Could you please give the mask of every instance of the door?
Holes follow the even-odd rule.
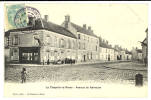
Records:
[[[86,55],[84,55],[84,61],[86,61]]]
[[[108,55],[108,61],[110,61],[110,55]]]

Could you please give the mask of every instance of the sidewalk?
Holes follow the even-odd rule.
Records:
[[[95,64],[107,64],[114,63],[127,62],[131,62],[129,61],[90,61],[88,62],[80,62],[73,64],[72,63],[73,67],[75,65],[82,65]],[[44,67],[49,66],[57,67],[66,66],[70,66],[72,65],[70,64],[50,64],[48,65],[44,64],[46,65],[38,64],[10,64],[12,63],[6,65],[11,66],[40,66]]]

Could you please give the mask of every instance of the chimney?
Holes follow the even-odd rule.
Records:
[[[86,31],[86,24],[83,24],[83,27]]]
[[[103,43],[105,43],[105,40],[103,38]]]
[[[48,21],[48,17],[49,19],[48,15],[44,15],[44,18],[47,23]]]
[[[88,31],[91,31],[91,26],[89,26],[88,29]]]
[[[70,22],[70,16],[68,15],[65,16],[65,21],[68,22]]]
[[[106,44],[108,44],[108,41],[106,39]]]
[[[33,26],[31,27],[35,26],[35,18],[33,17],[28,17],[29,22],[28,20],[28,26]]]

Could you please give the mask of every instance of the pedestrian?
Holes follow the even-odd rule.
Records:
[[[49,58],[47,61],[47,65],[51,64],[50,63]]]
[[[26,81],[27,73],[26,72],[26,68],[22,68],[21,75],[21,79],[22,83],[25,83]]]

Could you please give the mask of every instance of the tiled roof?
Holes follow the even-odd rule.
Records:
[[[142,50],[140,49],[135,50],[139,53],[142,53]]]
[[[109,45],[107,44],[102,42],[101,44],[100,42],[100,47],[111,49],[114,49]]]
[[[112,48],[116,51],[121,51],[116,49],[117,48]]]
[[[60,34],[74,38],[76,38],[76,36],[72,33],[63,27],[59,25],[55,24],[51,22],[46,22],[44,19],[43,21],[44,29],[55,32]]]
[[[38,23],[40,25],[34,25],[37,27],[32,28],[34,27],[30,27],[15,29],[10,30],[6,32],[5,31],[5,36],[9,36],[10,32],[25,31],[35,30],[44,29],[50,31],[55,32],[59,34],[60,34],[74,38],[76,38],[76,36],[72,33],[63,27],[58,25],[51,22],[46,22],[45,20],[41,20],[43,21],[44,28]]]
[[[128,54],[132,54],[130,51],[126,50],[125,49],[125,53]]]
[[[89,31],[86,29],[85,29],[82,27],[71,22],[71,25],[79,32],[89,35],[96,37],[97,37],[94,33]]]
[[[5,35],[6,37],[10,35],[10,31],[11,32],[24,31],[37,30],[39,30],[31,27],[25,27],[27,28],[22,28],[12,29],[5,32]]]

